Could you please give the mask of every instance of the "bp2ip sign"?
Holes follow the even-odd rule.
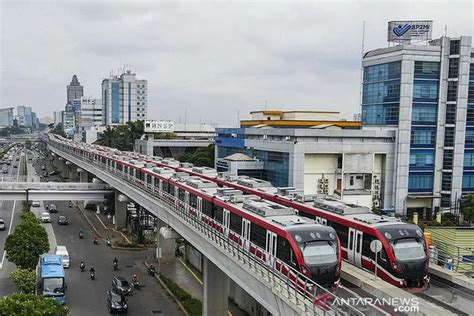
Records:
[[[388,22],[388,42],[402,42],[423,41],[432,40],[432,35],[433,21],[429,20],[423,21],[392,21]]]
[[[144,127],[144,131],[150,133],[156,133],[165,132],[169,133],[174,131],[174,122],[168,121],[145,121]]]

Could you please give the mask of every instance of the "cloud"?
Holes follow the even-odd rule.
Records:
[[[187,120],[192,122],[209,121],[225,124],[236,123],[238,110],[241,118],[247,117],[249,111],[263,108],[266,100],[269,108],[339,110],[348,119],[359,110],[360,70],[362,21],[366,20],[365,51],[386,46],[386,24],[388,20],[411,19],[433,19],[435,24],[434,37],[444,34],[444,26],[448,24],[448,36],[472,35],[472,4],[467,2],[362,2],[336,1],[332,2],[134,2],[93,1],[85,2],[66,1],[37,2],[1,1],[0,107],[30,104],[42,117],[64,107],[66,96],[65,89],[73,74],[77,74],[87,96],[100,97],[100,83],[112,70],[116,73],[121,64],[131,64],[138,77],[149,81],[149,117],[159,119],[184,120],[184,110],[187,106]]]

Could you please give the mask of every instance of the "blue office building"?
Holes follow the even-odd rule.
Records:
[[[425,45],[404,44],[367,52],[363,58],[364,73],[363,77],[362,118],[363,129],[390,129],[396,131],[396,161],[394,191],[394,208],[410,214],[415,211],[430,217],[433,211],[453,208],[462,195],[474,191],[474,121],[474,51],[471,45],[471,37],[464,36],[457,38],[444,37],[429,42]]]

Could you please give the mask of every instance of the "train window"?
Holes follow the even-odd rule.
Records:
[[[374,260],[375,260],[375,254],[371,251],[370,246],[371,242],[375,239],[375,237],[371,235],[364,234],[363,239],[362,251],[362,255],[363,255]]]
[[[230,229],[240,235],[241,234],[242,226],[242,217],[236,214],[232,213],[230,213]]]
[[[223,208],[219,206],[215,206],[214,209],[214,219],[218,222],[222,224],[223,222]]]
[[[361,234],[357,234],[356,252],[356,253],[360,253],[361,251]]]
[[[213,206],[214,205],[210,202],[206,200],[203,200],[202,208],[202,212],[206,215],[211,218],[213,218],[212,210]]]
[[[194,208],[197,208],[197,196],[191,193],[189,195],[189,205]]]
[[[280,236],[277,236],[277,257],[286,263],[290,263],[290,254],[291,250],[292,250],[288,241],[284,238]]]
[[[341,243],[341,247],[347,248],[348,246],[348,227],[342,225],[334,222],[328,224],[335,229],[337,234],[339,238]]]
[[[349,236],[349,250],[353,250],[353,244],[354,232],[352,231],[350,231]]]
[[[316,217],[316,216],[306,212],[300,210],[299,213],[300,216],[306,217],[314,220]]]
[[[250,241],[263,248],[265,247],[266,243],[266,230],[258,225],[259,224],[252,223],[251,228]]]
[[[185,191],[183,189],[179,188],[178,191],[178,197],[181,201],[185,201]]]
[[[170,183],[168,187],[168,191],[167,192],[174,196],[175,194],[175,187],[174,185]]]
[[[165,182],[163,182],[162,186],[162,190],[165,192],[169,192],[169,183]]]

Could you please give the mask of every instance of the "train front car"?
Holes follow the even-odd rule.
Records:
[[[297,226],[288,229],[288,231],[298,246],[301,256],[300,271],[308,277],[320,285],[330,288],[338,285],[340,280],[340,273],[342,257],[340,244],[334,228],[318,224]]]
[[[390,261],[390,264],[386,267],[392,276],[392,283],[401,287],[407,288],[411,292],[420,292],[425,291],[429,283],[428,269],[429,261],[429,251],[421,229],[417,225],[406,223],[400,223],[398,224],[381,226],[376,228],[387,242],[384,251],[391,254],[384,259]]]

